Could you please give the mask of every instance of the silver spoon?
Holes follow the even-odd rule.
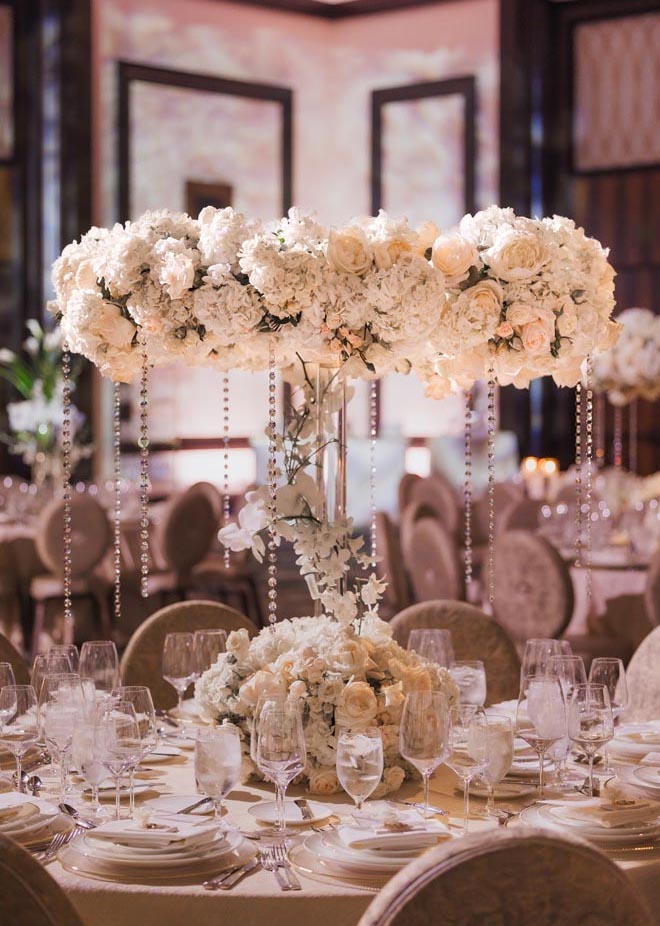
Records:
[[[74,807],[64,802],[63,802],[58,805],[59,810],[74,819],[78,825],[84,828],[89,829],[95,828],[97,824],[90,820],[81,816],[78,810]]]
[[[40,791],[43,787],[43,782],[39,775],[35,775],[30,776],[27,780],[26,785],[32,796],[37,797]]]

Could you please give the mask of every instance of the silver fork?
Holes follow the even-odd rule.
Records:
[[[282,891],[289,891],[291,888],[288,882],[282,874],[278,863],[275,856],[273,847],[264,847],[259,850],[260,861],[263,869],[273,872]]]
[[[58,833],[53,839],[48,848],[44,851],[35,854],[35,858],[42,864],[47,864],[54,859],[61,848],[70,841],[82,831],[79,827],[74,827],[71,831]]]
[[[285,843],[279,842],[272,847],[275,859],[279,867],[283,869],[288,880],[291,890],[301,890],[302,887],[290,864],[286,852]]]

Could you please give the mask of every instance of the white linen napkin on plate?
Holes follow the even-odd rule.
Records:
[[[110,821],[95,828],[92,835],[97,839],[107,840],[121,845],[139,848],[189,848],[195,846],[200,846],[212,841],[217,836],[218,826],[215,822],[204,823],[175,814],[161,815],[151,814],[145,819]]]
[[[660,802],[641,799],[637,797],[617,797],[613,794],[608,794],[605,800],[594,798],[563,805],[557,804],[556,806],[560,813],[555,815],[578,822],[589,823],[594,823],[608,829],[613,829],[617,827],[648,823],[660,817]]]
[[[421,821],[414,827],[403,829],[404,824],[400,824],[401,830],[385,825],[381,828],[363,829],[357,826],[345,825],[337,827],[337,832],[342,842],[349,848],[359,850],[383,850],[390,851],[423,849],[437,844],[452,835],[447,827],[437,820],[430,820],[425,822]]]

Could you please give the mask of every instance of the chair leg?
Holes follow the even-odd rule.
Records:
[[[34,605],[34,621],[32,633],[31,646],[33,655],[39,654],[41,637],[45,625],[46,613],[46,600],[37,600]]]

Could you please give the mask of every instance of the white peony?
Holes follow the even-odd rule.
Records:
[[[455,287],[468,278],[471,268],[479,264],[479,254],[474,244],[459,234],[440,235],[433,243],[431,259],[434,266],[444,275],[446,286],[450,288]]]

